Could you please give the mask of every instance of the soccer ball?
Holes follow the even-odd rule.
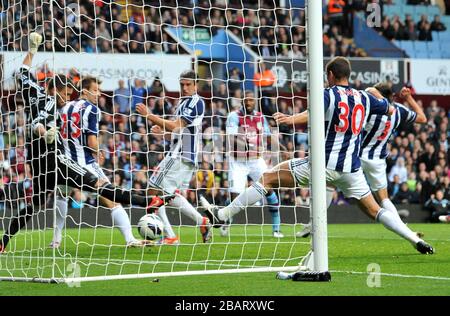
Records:
[[[161,219],[155,214],[147,214],[140,219],[137,225],[137,228],[139,233],[142,237],[143,238],[147,240],[154,240],[159,238],[163,235],[164,225]]]

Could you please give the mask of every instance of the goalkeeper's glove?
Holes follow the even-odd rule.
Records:
[[[29,35],[29,51],[34,54],[37,52],[39,46],[42,42],[42,35],[39,34],[35,32],[34,32]]]
[[[44,135],[46,143],[49,144],[51,144],[55,142],[56,136],[57,138],[58,128],[56,127],[51,127],[50,129],[46,131]]]

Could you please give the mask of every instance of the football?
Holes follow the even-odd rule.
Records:
[[[142,237],[143,238],[147,240],[154,240],[159,238],[163,235],[164,225],[161,219],[155,214],[147,214],[140,219],[137,225],[138,231],[139,233]]]

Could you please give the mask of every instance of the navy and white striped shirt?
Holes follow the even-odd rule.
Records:
[[[205,104],[203,99],[197,94],[188,97],[184,97],[180,99],[176,113],[176,117],[182,119],[186,124],[186,126],[180,130],[172,132],[172,141],[169,155],[174,158],[181,156],[184,159],[191,163],[197,165],[198,159],[199,143],[201,139],[202,123],[205,110]]]
[[[100,111],[95,105],[84,99],[80,99],[69,102],[60,110],[59,114],[60,138],[65,155],[69,157],[76,162],[83,166],[93,163],[95,159],[91,150],[88,146],[87,139],[89,135],[98,135],[99,115]]]
[[[389,110],[389,102],[385,99],[379,100],[366,92],[357,90],[347,86],[334,86],[324,90],[325,118],[325,129],[326,137],[325,141],[326,149],[326,166],[328,169],[342,172],[355,172],[359,169],[361,164],[359,157],[361,141],[361,133],[368,117],[373,114],[386,115]]]
[[[363,138],[360,156],[361,158],[373,160],[384,159],[388,156],[387,145],[389,139],[402,123],[406,123],[409,124],[415,122],[417,114],[403,105],[398,103],[393,103],[396,110],[391,116],[379,115],[371,115],[364,129],[362,139]]]

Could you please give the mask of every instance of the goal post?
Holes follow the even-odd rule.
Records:
[[[304,0],[305,6],[296,6],[300,1],[173,1],[166,2],[125,0],[113,1],[47,0],[9,1],[0,19],[3,28],[1,57],[2,119],[2,137],[7,141],[1,151],[9,166],[2,169],[3,186],[18,191],[0,202],[0,235],[8,230],[9,225],[31,199],[26,193],[19,194],[17,186],[29,191],[32,181],[25,134],[30,130],[31,123],[23,92],[17,86],[15,76],[28,49],[29,33],[41,33],[45,40],[35,55],[30,72],[38,78],[37,84],[45,88],[47,79],[63,73],[74,81],[91,74],[102,80],[102,95],[93,103],[98,109],[98,148],[103,154],[98,166],[114,185],[134,193],[145,193],[150,178],[170,151],[170,138],[152,131],[152,125],[136,112],[137,103],[144,103],[150,111],[165,119],[174,120],[179,115],[177,106],[182,103],[179,77],[184,70],[193,69],[198,76],[198,93],[206,104],[198,135],[202,145],[195,151],[203,157],[195,166],[190,179],[176,191],[203,215],[199,202],[201,195],[223,208],[231,201],[231,168],[225,138],[228,117],[244,105],[247,91],[253,91],[259,103],[256,108],[261,112],[278,142],[264,145],[262,157],[268,169],[283,160],[279,144],[284,142],[292,157],[310,156],[311,180],[309,193],[298,188],[282,188],[276,192],[281,222],[278,226],[269,201],[263,200],[246,208],[234,217],[227,236],[214,228],[211,243],[203,243],[200,226],[182,212],[180,204],[168,205],[165,211],[180,244],[158,244],[151,247],[127,248],[123,227],[117,224],[112,209],[102,206],[98,196],[85,191],[57,187],[55,192],[67,191],[69,209],[64,222],[59,248],[49,247],[56,231],[58,211],[55,194],[48,194],[46,204],[10,240],[5,252],[0,254],[0,281],[9,281],[76,284],[91,281],[216,274],[308,271],[312,273],[328,273],[328,260],[324,130],[322,24],[322,3],[316,0]],[[281,130],[272,118],[273,112],[295,113],[298,101],[309,106],[308,137],[292,129]],[[141,207],[123,205],[135,238],[140,238],[136,225],[146,211]],[[272,85],[261,87],[256,85],[256,74],[263,63],[274,75]],[[306,65],[307,82],[294,82],[294,63]],[[310,220],[312,224],[312,239],[296,237],[296,233]],[[179,163],[178,177],[184,177],[186,165]],[[296,83],[307,87],[301,91],[293,91]],[[72,99],[80,99],[80,91],[75,89]],[[251,169],[246,187],[254,181]],[[164,172],[156,178],[160,181],[169,176]],[[285,235],[281,238],[273,233],[278,229]],[[87,124],[87,115],[78,124]],[[176,159],[171,159],[169,164],[177,164]],[[246,140],[250,135],[239,133]]]
[[[322,5],[321,1],[308,0],[307,15],[307,26],[308,39],[307,37],[308,61],[307,65],[309,77],[308,82],[309,86],[308,93],[309,123],[310,143],[311,189],[312,245],[312,250],[314,254],[314,270],[318,272],[328,272],[328,250],[327,227],[327,214],[325,164],[325,141],[324,124],[325,126],[324,111],[323,84],[324,80],[322,30]]]

